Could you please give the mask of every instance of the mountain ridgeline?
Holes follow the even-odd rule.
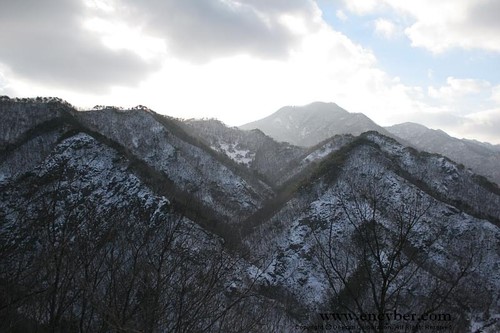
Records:
[[[353,327],[353,331],[390,332],[391,325],[410,325],[415,332],[423,325],[444,325],[454,332],[500,331],[500,191],[497,185],[448,156],[425,152],[409,134],[398,142],[395,128],[383,129],[361,114],[351,114],[334,104],[314,103],[306,107],[284,108],[264,121],[245,126],[248,130],[228,127],[216,120],[181,120],[158,114],[143,106],[130,109],[103,107],[81,112],[58,98],[15,99],[0,97],[0,331],[45,332],[302,332],[339,325]],[[402,321],[403,314],[410,314],[410,321]],[[374,314],[368,321],[363,315]]]
[[[333,103],[316,102],[305,106],[287,106],[282,108],[266,118],[240,126],[243,130],[259,129],[276,140],[281,141],[288,142],[295,145],[307,147],[313,146],[326,139],[339,134],[347,134],[358,135],[364,132],[372,130],[388,136],[391,134],[382,127],[376,124],[366,116],[360,113],[350,113]]]
[[[385,128],[392,134],[408,142],[414,147],[420,150],[441,154],[450,158],[453,160],[463,164],[478,173],[487,177],[498,184],[500,184],[500,146],[471,140],[459,139],[452,137],[440,130],[429,129],[422,125],[413,123],[403,123]]]
[[[381,134],[391,137],[406,145],[412,146],[418,150],[441,154],[471,169],[475,172],[486,177],[491,181],[500,184],[500,146],[471,140],[453,138],[441,130],[433,130],[419,124],[411,123],[404,123],[383,128],[361,113],[350,113],[333,103],[314,102],[308,105],[297,107],[286,106],[267,117],[241,126],[240,128],[245,130],[258,129],[278,141],[288,142],[303,147],[311,147],[335,135],[349,134],[358,135],[367,131],[376,131]]]

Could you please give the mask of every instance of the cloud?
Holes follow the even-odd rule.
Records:
[[[363,15],[371,13],[375,11],[380,5],[381,4],[376,1],[378,0],[360,0],[354,1],[344,0],[344,3],[347,9],[352,12],[358,15]]]
[[[54,0],[46,4],[46,12],[23,12],[19,4],[3,14],[6,18],[22,12],[17,20],[9,19],[0,22],[3,26],[17,24],[11,43],[17,51],[11,55],[4,49],[0,50],[0,58],[11,70],[5,74],[19,95],[57,95],[84,107],[91,99],[95,104],[122,105],[147,104],[158,111],[180,117],[214,116],[236,125],[264,116],[286,104],[306,104],[316,100],[335,101],[356,112],[369,111],[383,89],[385,95],[398,95],[400,90],[384,86],[392,80],[377,67],[376,59],[371,51],[353,42],[345,35],[332,29],[322,18],[322,13],[312,0],[266,1],[262,0],[144,1],[118,0],[99,2],[97,8],[86,7],[76,2],[58,2]],[[153,51],[162,55],[161,66],[137,87],[120,84],[144,77],[145,55],[133,49],[137,44],[136,32],[163,42],[166,47],[164,51]],[[99,88],[113,87],[104,95],[91,94],[94,83]],[[39,47],[41,57],[30,62],[33,57],[22,58],[22,51],[33,55]],[[32,35],[33,30],[48,36],[40,46],[34,44],[42,39]],[[67,90],[49,88],[55,82]],[[24,40],[26,44],[16,45],[13,39]],[[35,79],[41,84],[33,85],[27,79]],[[61,30],[52,23],[56,22],[66,28]],[[27,33],[23,36],[21,27],[27,27]],[[44,46],[48,40],[54,47]],[[127,57],[110,57],[120,54]],[[121,65],[128,65],[121,72]],[[58,45],[66,41],[68,46]],[[60,4],[58,11],[52,10]]]
[[[344,22],[348,20],[348,16],[343,12],[345,11],[343,11],[339,9],[340,10],[336,10],[336,16],[340,21]]]
[[[3,72],[2,74],[2,70],[0,67],[0,95],[5,95],[10,96],[15,94],[16,93],[12,90],[8,81],[4,74]]]
[[[140,2],[129,0],[94,0],[85,2],[56,0],[41,2],[29,0],[7,2],[0,13],[0,92],[18,96],[57,95],[80,107],[97,104],[130,106],[144,104],[161,113],[184,118],[214,116],[234,126],[266,116],[284,105],[301,105],[316,101],[333,101],[352,112],[362,112],[383,126],[410,119],[429,126],[475,133],[493,133],[491,124],[496,124],[496,112],[500,103],[500,88],[482,80],[449,77],[442,86],[411,86],[381,69],[374,52],[357,43],[325,22],[320,10],[313,0],[145,0]],[[436,13],[415,1],[402,2],[365,0],[350,3],[349,11],[363,14],[376,13],[380,19],[375,22],[379,34],[388,37],[403,33],[400,25],[414,26],[426,13],[436,18],[426,18],[427,22],[433,22],[450,6],[448,0],[438,3]],[[385,16],[389,7],[402,16]],[[456,0],[461,4],[459,12],[469,15],[461,0]],[[430,8],[429,0],[422,0]]]
[[[356,96],[370,89],[370,95],[375,94],[381,74],[376,68],[376,59],[370,51],[352,42],[344,35],[333,30],[325,24],[314,33],[304,37],[293,53],[285,59],[279,60],[256,58],[249,55],[235,55],[214,59],[208,63],[199,64],[179,59],[171,58],[166,62],[161,74],[155,77],[153,81],[141,90],[150,92],[160,106],[162,96],[169,96],[165,100],[169,109],[162,108],[167,112],[183,117],[204,117],[209,112],[234,126],[263,117],[285,105],[300,105],[319,100],[336,101],[345,105],[352,100],[360,100]]]
[[[431,128],[444,130],[454,137],[474,139],[496,143],[500,143],[500,137],[498,131],[500,127],[500,90],[499,86],[493,86],[489,81],[474,79],[448,77],[445,85],[437,87],[430,86],[419,94],[407,95],[413,102],[415,107],[405,109],[411,112],[392,115],[392,123],[411,121],[420,123]]]
[[[497,85],[492,88],[491,100],[500,105],[500,85]]]
[[[444,121],[440,123],[436,123],[437,127],[446,131],[455,137],[473,139],[484,141],[496,144],[500,144],[500,139],[498,135],[498,128],[500,128],[500,108],[495,108],[493,109],[485,110],[468,115],[464,117],[451,116],[456,121]]]
[[[382,0],[376,3],[371,0],[364,0],[359,3],[352,1],[344,0],[346,8],[359,15],[367,15],[383,10],[390,9],[398,15],[406,19],[410,23],[406,25],[405,33],[414,47],[424,48],[434,53],[441,53],[454,48],[473,49],[482,49],[495,52],[500,52],[500,21],[497,16],[500,11],[500,2],[496,0],[479,0],[475,1],[463,0],[408,0],[404,1],[396,0]]]
[[[460,98],[469,95],[481,94],[483,92],[491,90],[491,85],[488,81],[484,80],[472,79],[460,79],[452,77],[448,77],[446,80],[447,84],[438,88],[429,87],[429,93],[430,97],[451,100]]]
[[[76,1],[52,0],[45,1],[27,0],[25,1],[8,1],[2,4],[0,15],[0,61],[14,77],[45,85],[85,91],[100,92],[106,91],[110,85],[135,85],[149,73],[158,68],[158,64],[150,63],[144,60],[136,54],[127,50],[113,50],[105,46],[99,36],[84,28],[85,14],[90,14],[89,9],[83,3]]]
[[[392,123],[408,122],[408,121],[422,124],[430,128],[443,130],[450,135],[459,138],[473,139],[492,143],[496,144],[500,144],[500,138],[498,134],[498,129],[500,125],[500,109],[494,109],[486,110],[464,116],[457,115],[453,112],[446,110],[424,106],[421,111],[406,114],[401,118]]]
[[[308,32],[314,29],[317,24],[310,17],[316,17],[317,7],[314,2],[309,0],[275,1],[253,0],[185,0],[181,1],[171,0],[160,1],[154,0],[135,1],[129,0],[117,0],[116,3],[124,14],[128,14],[128,19],[143,25],[150,34],[166,40],[168,50],[170,54],[197,62],[204,62],[218,57],[244,54],[248,54],[265,59],[281,59],[286,58],[301,39],[300,31]],[[296,29],[299,23],[301,29]]]
[[[380,18],[374,21],[375,31],[376,34],[387,39],[392,39],[396,37],[399,33],[398,28],[392,21],[386,19]]]
[[[445,85],[439,87],[429,86],[427,90],[429,100],[429,104],[445,106],[447,110],[452,111],[458,115],[465,115],[470,114],[493,107],[495,104],[492,99],[493,89],[491,83],[485,80],[465,78],[466,79],[460,79],[452,77],[448,77]]]

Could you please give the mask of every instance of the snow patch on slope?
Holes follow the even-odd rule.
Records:
[[[253,161],[255,157],[255,153],[253,153],[249,150],[243,149],[238,148],[239,145],[237,141],[236,143],[220,143],[219,147],[210,147],[215,150],[223,153],[231,159],[237,163],[242,164],[246,166],[250,166]]]

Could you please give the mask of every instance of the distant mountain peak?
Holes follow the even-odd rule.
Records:
[[[497,183],[500,183],[500,172],[498,166],[500,163],[500,150],[493,145],[487,143],[483,143],[473,140],[459,139],[451,136],[445,132],[439,129],[431,129],[419,124],[407,122],[387,127],[385,128],[394,135],[406,141],[417,149],[442,154],[470,168],[476,172],[485,176]]]
[[[343,113],[348,114],[349,112],[339,106],[335,103],[331,102],[323,102],[317,101],[319,102],[314,102],[306,105],[300,106],[292,105],[294,106],[284,106],[274,113],[279,115],[286,114],[290,115],[309,114],[320,114]]]
[[[335,103],[331,102],[315,102],[302,106],[285,106],[269,116],[259,120],[241,126],[240,128],[246,130],[259,129],[276,140],[281,141],[285,141],[298,146],[313,146],[335,135],[342,134],[349,134],[358,135],[364,132],[372,130],[379,132],[386,135],[391,135],[385,129],[379,126],[362,113],[350,113]]]
[[[399,127],[403,127],[417,129],[425,130],[429,130],[429,128],[421,124],[413,122],[405,122],[403,123],[398,124],[388,127],[392,127],[396,128]]]

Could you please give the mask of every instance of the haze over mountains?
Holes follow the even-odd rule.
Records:
[[[307,147],[313,146],[326,139],[339,134],[348,134],[358,135],[367,131],[376,131],[420,150],[441,154],[450,158],[455,161],[463,164],[467,167],[497,183],[500,184],[500,146],[470,140],[453,138],[442,131],[429,129],[422,125],[413,123],[405,123],[387,127],[381,127],[364,115],[359,113],[350,113],[333,103],[314,102],[308,105],[298,107],[286,106],[267,117],[241,126],[239,127],[246,130],[258,129],[278,141],[290,142],[295,145]]]
[[[447,157],[413,149],[388,136],[389,132],[362,115],[352,115],[332,104],[313,103],[309,115],[306,107],[280,109],[278,117],[288,136],[305,124],[297,141],[312,142],[310,147],[275,141],[268,132],[227,127],[217,120],[181,120],[164,116],[142,106],[126,110],[115,107],[103,107],[81,112],[59,99],[14,99],[0,97],[0,317],[0,331],[106,332],[127,331],[175,332],[301,332],[334,323],[325,314],[345,314],[340,321],[343,325],[364,326],[368,332],[382,332],[385,326],[402,322],[393,316],[382,320],[363,321],[360,314],[417,314],[411,325],[419,325],[425,316],[445,315],[446,325],[456,332],[484,331],[493,333],[500,330],[500,191],[497,185]],[[343,127],[352,129],[355,134],[330,133]],[[337,122],[332,125],[315,117],[314,112]]]
[[[347,134],[358,135],[367,131],[374,130],[385,135],[390,135],[385,129],[379,126],[363,114],[359,113],[350,113],[340,107],[334,103],[315,102],[305,106],[285,106],[269,116],[259,120],[240,126],[241,129],[248,130],[257,128],[261,130],[278,141],[288,142],[295,145],[302,146],[312,146],[326,139],[338,134]]]
[[[478,173],[485,176],[499,184],[500,184],[500,146],[471,140],[459,139],[452,137],[440,130],[429,129],[422,125],[413,123],[404,123],[385,128],[394,135],[406,141],[419,150],[442,154],[458,162],[463,164]]]

